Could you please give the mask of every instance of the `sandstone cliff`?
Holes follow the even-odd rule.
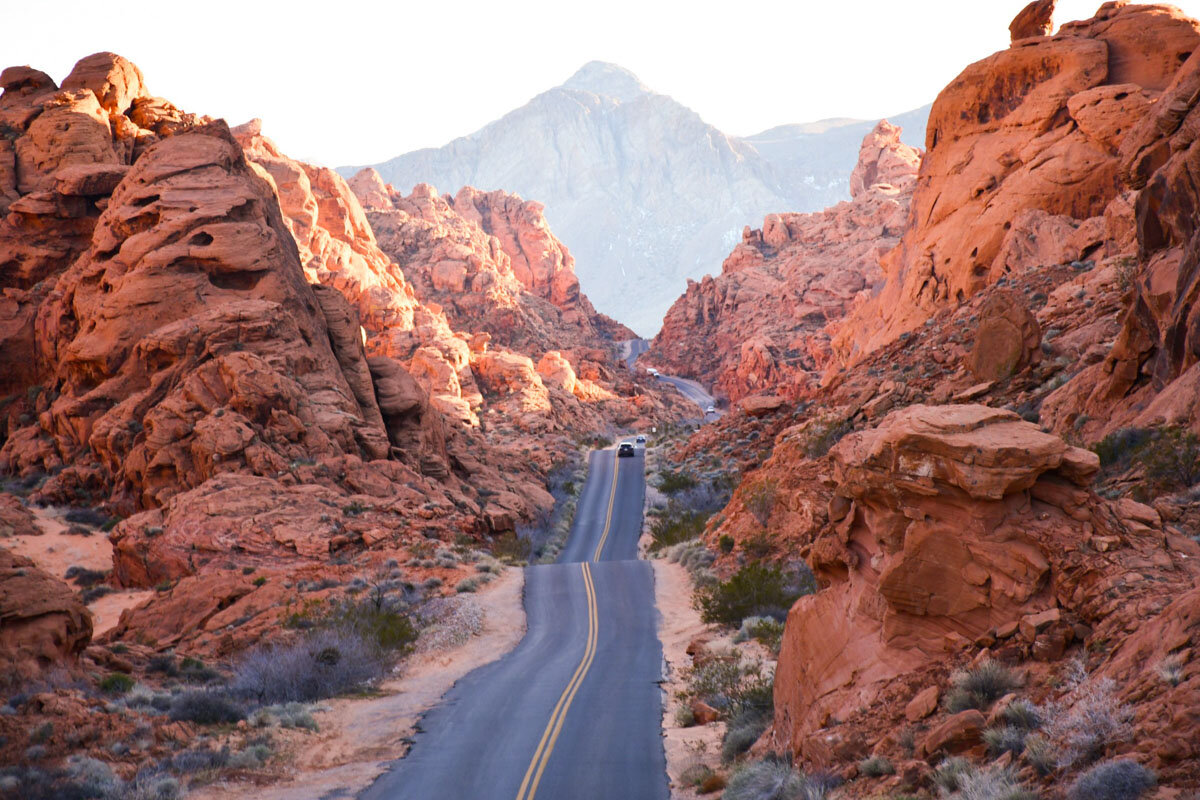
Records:
[[[856,312],[834,343],[843,357],[853,359],[918,326],[939,309],[959,302],[1011,271],[1002,258],[1001,246],[1019,213],[1038,211],[1063,220],[1118,228],[1127,224],[1128,208],[1120,173],[1122,143],[1168,86],[1200,40],[1197,24],[1169,6],[1146,6],[1109,1],[1090,20],[1063,25],[1056,36],[1018,39],[1012,47],[971,65],[938,96],[930,114],[924,156],[912,202],[911,220],[899,246],[884,259],[885,283],[879,295]]]

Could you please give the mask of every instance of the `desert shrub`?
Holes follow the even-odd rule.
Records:
[[[1099,457],[1103,468],[1116,467],[1128,467],[1141,449],[1149,442],[1153,435],[1153,430],[1142,428],[1129,427],[1119,429],[1109,434],[1093,446],[1093,450]]]
[[[1150,489],[1156,493],[1176,491],[1189,488],[1200,481],[1200,437],[1185,428],[1178,426],[1170,426],[1158,430],[1151,440],[1139,451],[1138,458],[1145,468],[1146,480]]]
[[[199,689],[182,692],[174,698],[171,704],[169,714],[172,720],[195,722],[201,724],[235,723],[246,717],[245,708],[227,692],[222,690]]]
[[[99,684],[99,688],[104,692],[110,694],[124,694],[134,687],[135,681],[130,675],[120,672],[114,672],[104,677]]]
[[[1166,683],[1171,686],[1176,686],[1183,681],[1183,665],[1180,659],[1177,655],[1172,655],[1163,659],[1159,664],[1157,668],[1157,672],[1160,678]]]
[[[67,511],[64,515],[64,519],[68,522],[88,526],[94,528],[102,528],[113,519],[108,515],[95,509],[89,508],[75,508]]]
[[[743,567],[726,581],[698,590],[695,596],[695,602],[704,622],[731,625],[740,625],[742,620],[750,615],[784,614],[802,593],[789,584],[788,577],[776,566],[752,563]]]
[[[314,731],[319,730],[319,726],[311,714],[311,706],[294,702],[274,705],[258,709],[250,716],[250,724],[255,727],[262,728],[277,725],[282,728],[291,729],[299,728]]]
[[[378,635],[374,641],[350,626],[346,628],[320,628],[295,643],[267,645],[250,651],[244,655],[234,669],[233,687],[238,692],[263,704],[316,701],[359,688],[384,673],[385,665],[378,648]]]
[[[931,774],[931,780],[944,796],[958,791],[962,786],[965,777],[971,774],[974,770],[973,766],[965,757],[956,756],[942,760]]]
[[[688,473],[680,471],[678,472],[664,469],[659,472],[660,478],[656,488],[666,494],[675,494],[682,491],[694,488],[697,484],[696,479]]]
[[[696,723],[696,718],[693,710],[690,705],[685,704],[677,707],[674,717],[675,722],[678,727],[693,727]]]
[[[219,679],[222,675],[216,670],[207,666],[200,660],[193,657],[186,657],[181,660],[178,670],[180,676],[189,683],[200,684],[209,683]]]
[[[177,677],[178,671],[175,656],[171,654],[160,654],[151,657],[147,663],[146,672],[151,674],[160,673],[169,677]]]
[[[982,738],[991,756],[999,756],[1006,752],[1011,752],[1015,756],[1019,755],[1024,751],[1026,738],[1028,733],[1027,729],[1022,728],[1011,725],[1003,725],[986,729],[983,733]]]
[[[772,617],[752,616],[743,619],[741,626],[734,638],[735,643],[755,639],[773,651],[777,653],[781,645],[785,625]]]
[[[1034,768],[1037,773],[1044,777],[1053,772],[1057,766],[1058,754],[1055,748],[1046,737],[1039,734],[1030,734],[1025,737],[1023,756],[1027,763]]]
[[[1106,679],[1079,679],[1077,684],[1049,714],[1050,718],[1046,727],[1047,738],[1059,748],[1059,765],[1065,767],[1094,761],[1102,756],[1110,745],[1127,740],[1132,734],[1133,710],[1116,698],[1114,681]]]
[[[777,494],[777,485],[775,481],[765,477],[750,486],[743,492],[743,504],[763,529],[767,527],[776,502]]]
[[[747,707],[729,719],[722,742],[722,760],[729,762],[749,749],[758,739],[771,723],[772,715],[757,707]]]
[[[853,427],[849,420],[822,418],[813,422],[809,428],[804,446],[805,454],[810,458],[820,458],[826,455]]]
[[[722,796],[723,800],[802,800],[805,796],[805,781],[803,777],[784,762],[773,760],[765,760],[747,764],[735,771],[730,778]]]
[[[212,749],[207,743],[183,750],[173,755],[169,762],[163,763],[171,769],[184,775],[223,768],[229,762],[230,752],[227,746],[217,750]]]
[[[1036,800],[1037,794],[1021,785],[1015,773],[1009,768],[992,767],[977,769],[968,765],[954,774],[953,783],[957,788],[951,790],[941,789],[942,797],[958,800]],[[939,786],[943,785],[935,776],[935,781]]]
[[[473,578],[468,578],[460,581],[455,587],[456,593],[472,593],[477,591],[479,587],[479,581]]]
[[[385,596],[373,594],[371,598],[358,602],[346,602],[334,608],[326,619],[321,621],[319,626],[334,633],[335,637],[348,634],[350,638],[357,637],[384,652],[407,650],[417,640],[418,632],[410,617],[394,608],[395,603]]]
[[[139,775],[130,786],[126,787],[125,794],[122,795],[123,800],[175,800],[181,796],[181,790],[178,781],[170,775],[157,774],[153,775]]]
[[[1013,701],[1004,709],[1002,716],[1009,725],[1027,731],[1039,730],[1043,723],[1043,713],[1035,704],[1025,699],[1021,698]]]
[[[1082,775],[1072,784],[1067,794],[1068,800],[1136,800],[1156,785],[1156,777],[1153,772],[1133,760],[1122,759],[1097,764]]]
[[[228,766],[237,769],[254,769],[262,766],[271,757],[271,748],[265,743],[252,744],[244,749],[230,756]]]
[[[740,653],[732,650],[721,653],[714,653],[712,658],[689,671],[686,690],[687,695],[701,700],[728,715],[736,716],[744,713],[755,712],[770,715],[773,710],[773,674],[764,671],[760,661],[744,661]]]
[[[969,709],[987,710],[998,699],[1019,685],[1017,678],[1012,671],[995,661],[986,660],[977,667],[957,672],[952,678],[952,688],[947,695],[946,706],[952,712],[958,712]]]
[[[697,538],[703,533],[711,514],[707,512],[686,510],[679,507],[675,502],[671,502],[664,511],[656,516],[650,523],[651,543],[651,550],[658,550]]]
[[[68,567],[64,574],[64,579],[74,582],[78,586],[82,588],[88,588],[107,579],[109,574],[105,571],[94,570],[76,565]]]
[[[718,547],[723,554],[728,554],[732,553],[736,543],[732,536],[723,533],[719,538],[718,543]]]
[[[895,773],[895,769],[891,762],[886,757],[880,756],[873,756],[859,762],[858,769],[861,774],[867,777],[876,778]]]
[[[491,551],[496,558],[512,562],[527,562],[532,559],[534,548],[531,538],[518,535],[515,531],[507,531],[491,539]]]

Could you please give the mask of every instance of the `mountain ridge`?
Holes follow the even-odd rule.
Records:
[[[576,255],[580,282],[598,309],[646,335],[657,331],[667,309],[691,280],[719,271],[720,262],[746,226],[757,224],[767,213],[819,211],[849,196],[848,180],[863,136],[878,122],[838,118],[778,127],[747,137],[733,136],[706,122],[698,112],[646,86],[633,72],[609,62],[589,61],[567,79],[492,122],[441,147],[416,150],[373,165],[385,181],[404,191],[426,183],[452,195],[465,185],[488,191],[503,189],[543,205],[547,219]],[[902,114],[906,142],[923,145],[925,108]],[[364,167],[338,167],[349,178]],[[791,133],[783,138],[763,138],[774,132]],[[636,309],[627,301],[632,295],[639,298]]]

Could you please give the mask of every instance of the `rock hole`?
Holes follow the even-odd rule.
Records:
[[[214,240],[213,236],[207,232],[201,231],[194,235],[189,241],[190,244],[200,246],[204,246],[211,245]]]

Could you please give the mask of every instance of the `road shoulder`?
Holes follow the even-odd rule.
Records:
[[[279,731],[280,747],[290,779],[271,786],[252,786],[235,782],[216,783],[189,794],[189,800],[231,800],[253,794],[256,800],[306,800],[326,796],[349,797],[368,787],[387,768],[387,762],[403,757],[421,716],[440,701],[459,679],[476,669],[498,660],[515,648],[525,634],[526,621],[523,603],[524,569],[511,568],[473,597],[485,611],[481,633],[452,648],[417,653],[402,661],[397,675],[380,686],[381,695],[367,698],[339,698],[324,702],[314,716],[321,730],[316,735],[293,731]]]

